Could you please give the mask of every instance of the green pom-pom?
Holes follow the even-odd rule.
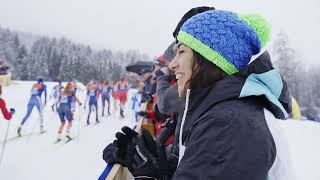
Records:
[[[243,15],[240,15],[240,18],[247,22],[255,31],[257,34],[260,40],[262,48],[263,47],[265,47],[270,38],[271,32],[271,26],[267,20],[265,18],[258,14],[247,14]]]

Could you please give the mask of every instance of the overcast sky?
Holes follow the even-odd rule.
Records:
[[[272,23],[274,32],[281,28],[287,32],[294,47],[298,49],[306,62],[319,64],[318,52],[320,51],[320,0],[314,0],[210,0],[117,0],[0,0],[0,25],[7,28],[37,34],[58,37],[64,36],[74,41],[90,45],[94,48],[109,48],[115,50],[137,49],[152,56],[156,56],[161,54],[172,40],[172,32],[175,26],[185,12],[193,7],[200,6],[213,6],[218,9],[231,10],[235,12],[246,13],[259,13],[265,16]]]

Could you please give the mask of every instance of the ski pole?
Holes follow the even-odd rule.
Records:
[[[9,121],[7,126],[6,135],[5,133],[5,138],[2,149],[0,159],[0,166],[1,168],[4,153],[7,139],[8,134],[10,125],[10,121]]]
[[[78,112],[79,116],[78,114],[78,119],[77,134],[77,143],[79,143],[80,131],[80,120],[82,115],[81,112],[81,108],[82,107],[78,106]]]

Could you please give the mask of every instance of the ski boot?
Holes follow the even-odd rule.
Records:
[[[42,134],[46,132],[46,131],[43,126],[40,126],[40,134]]]
[[[56,138],[55,144],[60,142],[61,141],[62,141],[61,133],[58,133],[57,140]]]
[[[120,109],[120,114],[121,118],[124,118],[124,115],[123,112],[124,114],[123,110]]]

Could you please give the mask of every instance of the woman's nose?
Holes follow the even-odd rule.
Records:
[[[176,56],[170,63],[168,66],[170,70],[175,71],[178,66],[178,64],[176,58]]]

